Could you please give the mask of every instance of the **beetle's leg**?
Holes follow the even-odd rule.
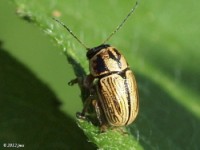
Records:
[[[88,75],[85,77],[78,77],[68,82],[68,85],[73,86],[73,85],[78,83],[85,88],[89,89],[93,86],[92,85],[94,78],[90,73],[89,75]]]
[[[70,86],[74,86],[73,85],[78,83],[79,81],[79,79],[77,78],[74,79],[68,82],[69,87]]]
[[[92,103],[95,109],[95,110],[97,117],[98,120],[101,126],[103,123],[103,122],[101,118],[101,111],[99,106],[97,100],[93,100]]]
[[[85,115],[88,109],[90,104],[91,104],[92,99],[94,99],[94,94],[93,83],[92,85],[94,78],[90,73],[89,75],[88,75],[85,77],[79,77],[70,81],[70,82],[67,84],[71,86],[77,83],[81,86],[79,87],[87,90],[88,90],[90,94],[88,98],[85,101],[84,106],[82,112],[77,112],[76,114],[77,118],[84,119],[86,119],[86,116]]]
[[[106,119],[105,121],[105,116],[103,114],[101,107],[100,108],[99,104],[97,100],[93,100],[92,103],[94,107],[96,112],[97,118],[100,124],[100,132],[105,132],[107,128]]]
[[[86,100],[84,104],[84,106],[82,112],[77,112],[76,114],[77,118],[82,119],[86,119],[85,114],[86,113],[88,108],[89,108],[90,102],[91,104],[92,99],[94,99],[94,97],[93,96],[89,96]]]

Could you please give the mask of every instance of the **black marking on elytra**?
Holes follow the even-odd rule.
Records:
[[[122,66],[120,61],[121,57],[121,54],[115,49],[113,49],[114,51],[117,55],[117,58],[109,49],[108,51],[109,57],[115,61],[117,62],[119,68],[123,67]]]
[[[126,78],[125,73],[127,70],[131,70],[130,69],[128,66],[127,68],[121,71],[115,71],[109,72],[105,74],[98,76],[99,80],[100,79],[106,76],[113,74],[117,74],[120,75],[124,80]]]
[[[97,74],[99,74],[103,72],[108,71],[108,68],[107,68],[105,63],[101,56],[99,55],[97,55],[97,56],[93,63],[95,64],[94,69]]]

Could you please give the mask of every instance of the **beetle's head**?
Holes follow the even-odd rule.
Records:
[[[92,48],[89,49],[86,55],[89,60],[99,52],[103,49],[105,49],[111,46],[108,44],[103,44],[96,47]]]

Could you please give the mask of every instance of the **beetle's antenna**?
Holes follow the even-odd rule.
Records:
[[[74,34],[64,23],[60,21],[55,18],[52,18],[61,25],[74,37],[82,46],[86,48],[86,50],[90,50],[89,49],[81,40],[80,42],[80,39],[75,35]]]
[[[138,4],[138,1],[136,1],[135,5],[133,7],[130,12],[129,12],[125,18],[116,28],[107,38],[103,43],[104,44],[109,40],[110,40],[111,37],[118,32],[127,20],[131,15],[132,14],[133,14]]]

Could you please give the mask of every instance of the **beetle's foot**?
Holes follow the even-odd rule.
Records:
[[[108,126],[104,124],[100,126],[100,133],[103,133],[107,131],[108,127]]]
[[[77,112],[76,115],[76,117],[83,120],[87,120],[86,116],[82,113],[81,112]]]
[[[78,83],[78,78],[77,78],[75,79],[74,79],[68,82],[69,87],[70,86],[72,86],[77,83]]]

